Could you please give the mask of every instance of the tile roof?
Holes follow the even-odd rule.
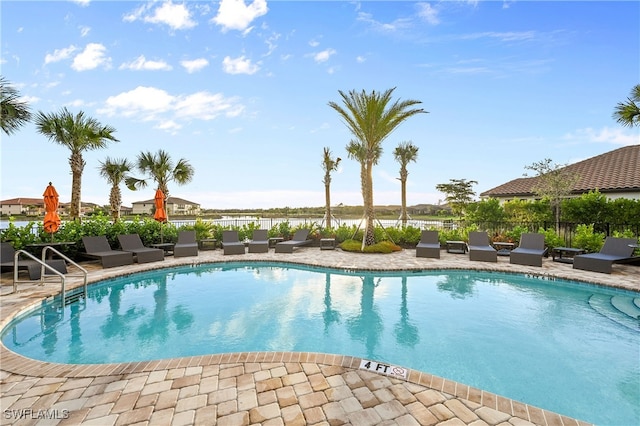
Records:
[[[627,146],[566,166],[565,169],[580,176],[571,193],[581,194],[597,188],[601,193],[624,192],[640,192],[640,145]],[[527,177],[515,179],[479,194],[484,197],[498,197],[531,196],[535,194],[532,190],[539,177]]]
[[[0,205],[44,205],[44,198],[30,198],[20,197],[18,198],[9,199],[0,201]]]

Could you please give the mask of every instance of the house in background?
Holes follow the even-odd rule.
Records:
[[[10,199],[0,201],[0,213],[3,215],[18,215],[37,216],[44,215],[44,202],[43,198],[29,198],[22,197]]]
[[[166,201],[166,211],[169,216],[176,215],[195,215],[199,214],[201,209],[199,204],[175,197],[169,197]],[[135,215],[153,214],[155,210],[155,199],[149,199],[151,200],[139,201],[132,203],[132,214]]]
[[[609,199],[623,198],[640,200],[640,145],[630,145],[563,167],[579,177],[571,192],[571,196],[579,196],[593,190],[597,190]],[[514,199],[533,200],[538,197],[533,190],[539,178],[534,176],[515,179],[480,194],[481,199],[495,198],[502,202]]]

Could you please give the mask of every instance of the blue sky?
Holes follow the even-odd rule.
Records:
[[[252,208],[324,206],[322,155],[324,146],[343,159],[332,183],[332,204],[362,205],[358,163],[346,157],[345,146],[352,137],[328,102],[340,102],[338,90],[384,90],[395,87],[394,99],[417,99],[428,113],[411,117],[386,139],[381,160],[374,170],[374,202],[379,205],[400,204],[399,164],[393,160],[393,148],[408,140],[419,147],[418,161],[409,165],[408,204],[437,203],[445,197],[434,187],[451,179],[475,180],[477,194],[525,174],[527,166],[547,158],[564,165],[640,141],[638,129],[623,128],[611,117],[616,104],[628,97],[633,86],[640,83],[640,2],[612,2],[491,1],[387,2],[225,0],[180,2],[102,1],[1,1],[1,74],[19,90],[34,112],[80,111],[115,129],[118,141],[105,150],[87,152],[82,184],[82,201],[108,204],[109,185],[98,173],[99,162],[108,157],[134,159],[142,151],[168,150],[173,159],[186,158],[195,168],[194,180],[185,186],[170,185],[171,195],[199,203],[205,208]],[[67,149],[50,141],[29,124],[11,136],[1,135],[1,198],[40,197],[49,181],[54,183],[64,203],[71,199],[71,180]],[[122,187],[124,205],[153,197],[154,183],[145,190],[134,192]]]

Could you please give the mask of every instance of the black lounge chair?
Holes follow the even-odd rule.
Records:
[[[102,267],[107,268],[133,264],[133,253],[119,250],[113,250],[110,246],[106,237],[104,236],[86,236],[81,238],[86,252],[84,255],[91,258],[100,260]]]
[[[2,242],[0,249],[0,270],[7,270],[14,271],[16,267],[15,262],[15,248],[8,242]],[[23,259],[19,257],[17,264],[18,270],[25,270],[28,272],[30,280],[39,280],[41,277],[42,265],[37,261],[30,259]],[[67,273],[66,264],[64,260],[60,259],[49,259],[45,261],[45,263],[59,272],[65,274]],[[45,269],[45,275],[48,275],[49,272]]]
[[[293,253],[294,248],[308,245],[312,243],[312,240],[306,240],[309,233],[309,229],[301,229],[296,232],[291,240],[277,243],[275,249],[275,253]]]
[[[179,231],[178,236],[178,240],[173,249],[174,257],[179,257],[198,256],[198,245],[196,239],[196,231]]]
[[[489,238],[487,232],[476,232],[469,232],[469,244],[468,242],[469,256],[471,261],[497,262],[497,251],[489,243]]]
[[[526,233],[521,235],[520,242],[518,247],[510,251],[510,263],[513,264],[525,265],[542,267],[542,259],[546,252],[544,234],[538,233]]]
[[[223,240],[222,244],[223,248],[223,254],[226,255],[241,254],[245,254],[245,247],[244,243],[240,242],[238,232],[233,230],[227,230],[223,232]]]
[[[155,248],[147,247],[144,246],[138,234],[129,234],[125,235],[118,235],[118,240],[123,251],[132,252],[135,256],[137,263],[145,263],[165,260],[164,259],[164,250]]]
[[[573,263],[573,268],[578,269],[611,274],[613,263],[623,263],[626,261],[632,261],[639,258],[633,257],[634,248],[633,245],[637,245],[637,240],[629,238],[623,238],[607,237],[601,250],[597,253],[592,253],[574,256]]]
[[[264,253],[268,252],[269,245],[268,236],[268,230],[253,230],[252,241],[249,242],[248,247],[248,253]]]
[[[421,234],[421,238],[420,242],[416,245],[416,257],[436,258],[440,258],[440,244],[439,240],[438,231],[433,231],[423,230]]]

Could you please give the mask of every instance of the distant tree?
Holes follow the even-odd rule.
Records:
[[[485,223],[489,222],[494,223],[499,223],[504,221],[505,216],[505,212],[498,199],[494,198],[490,198],[476,202],[469,203],[466,208],[465,215],[465,219],[474,223]]]
[[[337,170],[340,162],[341,158],[338,157],[334,159],[330,150],[328,147],[324,147],[323,154],[322,169],[323,167],[324,175],[323,182],[325,186],[325,208],[326,228],[331,230],[331,210],[330,195],[331,173]]]
[[[640,126],[640,83],[639,85],[634,86],[629,97],[628,97],[626,102],[620,102],[616,105],[613,116],[621,125],[629,127]]]
[[[381,92],[373,91],[369,93],[364,91],[358,92],[353,90],[346,93],[339,91],[344,106],[329,101],[329,106],[338,112],[344,123],[355,138],[354,151],[349,155],[358,154],[354,157],[361,163],[361,181],[363,193],[365,225],[362,247],[375,244],[374,229],[375,214],[373,196],[373,166],[378,162],[382,152],[382,143],[400,124],[413,115],[427,112],[420,108],[414,108],[420,101],[414,100],[396,101],[391,104],[391,98],[395,88]]]
[[[120,211],[122,203],[122,199],[120,185],[128,176],[128,174],[134,167],[134,165],[126,159],[122,158],[118,159],[112,159],[108,156],[104,162],[100,162],[99,172],[101,176],[105,178],[111,185],[109,200],[110,204],[110,212],[114,222],[118,221],[120,217]]]
[[[31,120],[31,113],[27,102],[20,99],[19,93],[5,78],[0,76],[0,124],[5,134],[9,135]]]
[[[553,163],[551,159],[545,159],[524,168],[537,172],[535,184],[532,189],[537,196],[549,199],[550,204],[554,214],[556,232],[559,232],[560,217],[562,200],[568,197],[572,191],[579,178],[578,175],[566,168],[566,165],[558,165]]]
[[[175,164],[168,153],[164,150],[160,150],[155,154],[148,152],[141,152],[137,158],[137,168],[142,173],[148,174],[155,182],[157,186],[165,195],[165,202],[169,195],[168,183],[173,181],[179,185],[185,184],[191,181],[195,173],[194,169],[186,159],[179,159]],[[128,176],[125,180],[126,186],[131,190],[135,190],[147,187],[147,180],[145,179]]]
[[[402,227],[406,226],[408,216],[407,211],[406,186],[408,175],[407,165],[411,162],[416,162],[418,155],[419,148],[409,141],[400,143],[394,150],[394,158],[400,165],[400,172],[399,170],[401,185],[401,213],[400,218],[402,222]]]
[[[59,113],[46,114],[38,111],[35,121],[38,132],[48,137],[52,141],[68,148],[71,152],[69,159],[72,175],[72,190],[69,217],[74,220],[79,219],[81,202],[81,178],[86,163],[83,158],[82,152],[86,151],[106,148],[108,142],[119,142],[113,135],[115,131],[114,127],[102,125],[95,119],[88,117],[82,111],[74,115],[64,107]]]
[[[473,197],[475,196],[475,192],[471,187],[479,182],[473,180],[469,181],[465,179],[450,179],[450,183],[437,184],[436,189],[446,195],[445,200],[450,207],[454,215],[461,216],[464,214],[466,206],[473,201]]]

